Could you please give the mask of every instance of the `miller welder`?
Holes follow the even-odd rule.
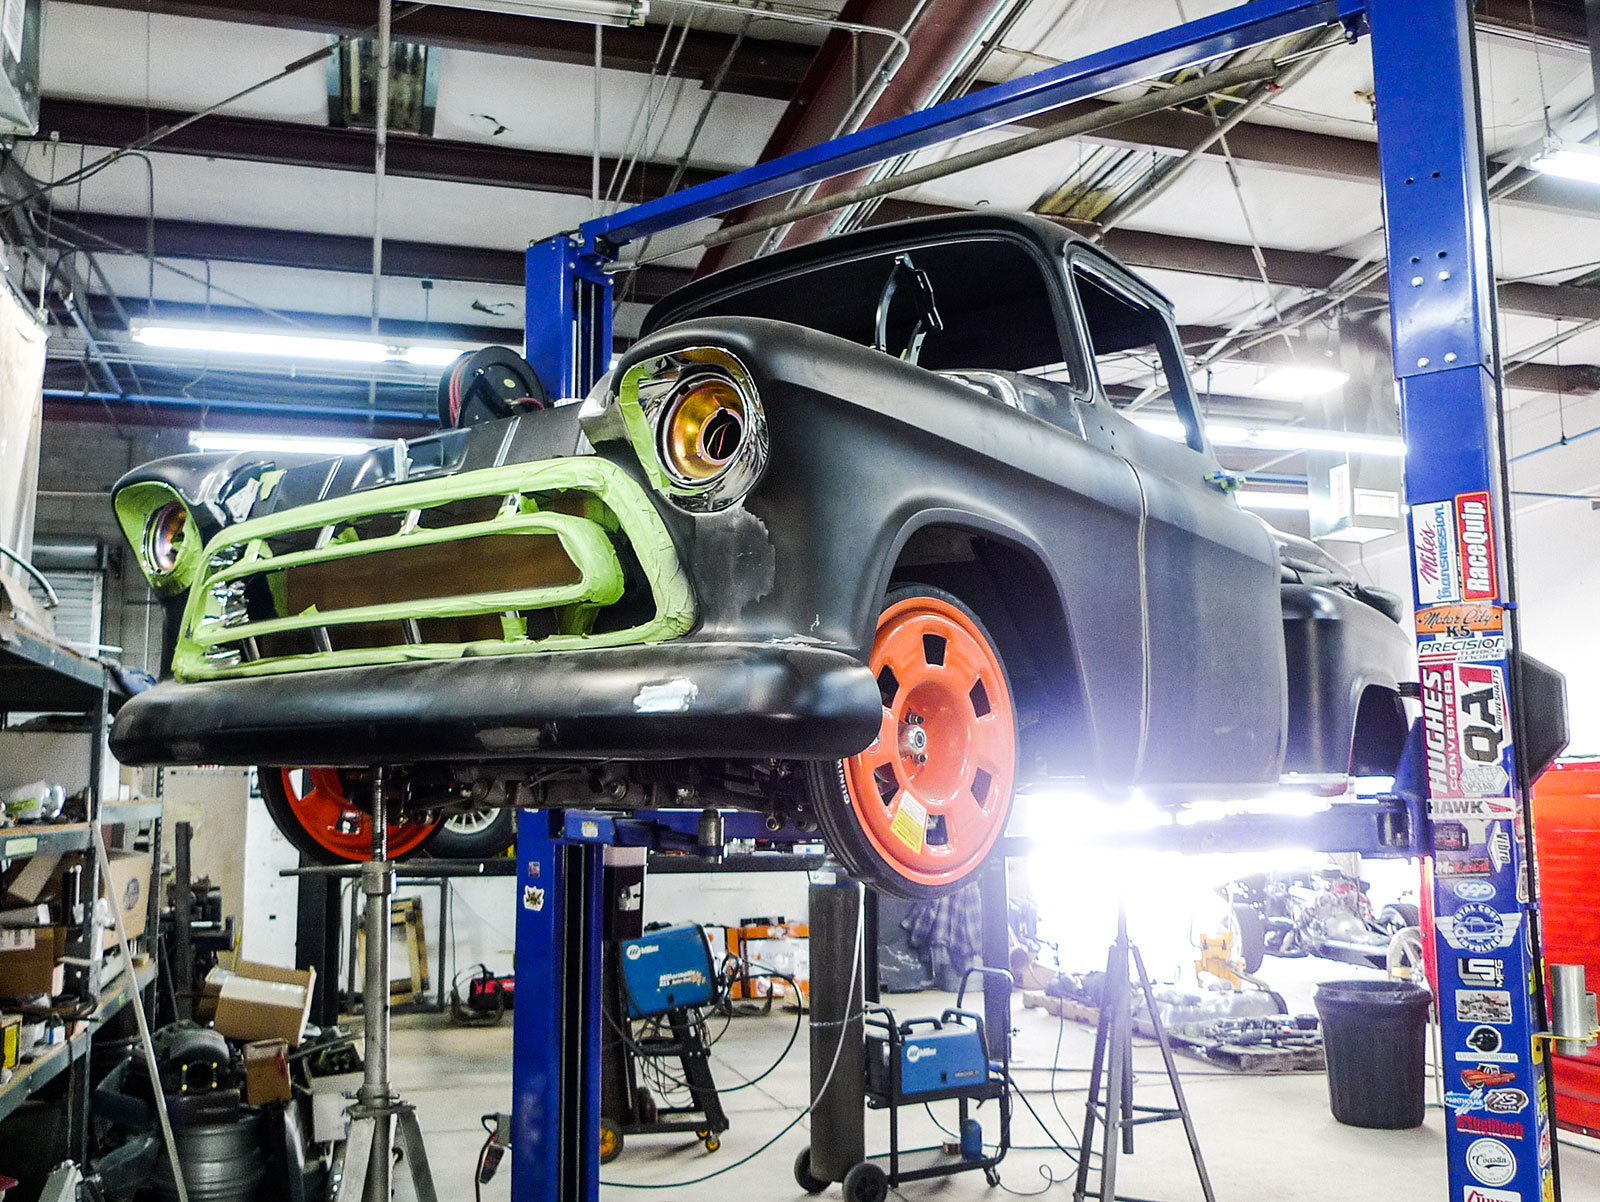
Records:
[[[712,1153],[720,1147],[719,1135],[729,1127],[711,1072],[702,1011],[717,1000],[719,983],[706,937],[700,926],[688,924],[651,929],[640,936],[615,942],[616,989],[606,992],[607,1021],[618,1037],[626,1083],[619,1112],[603,1113],[600,1136],[601,1161],[605,1164],[619,1155],[626,1135],[693,1132]],[[682,1076],[672,1084],[688,1089],[686,1105],[662,1105],[640,1079],[649,1061],[677,1059]]]

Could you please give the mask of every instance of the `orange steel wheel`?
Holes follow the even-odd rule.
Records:
[[[291,769],[262,769],[260,773],[262,792],[270,813],[290,842],[309,855],[325,861],[363,861],[371,856],[371,817],[348,798],[337,770],[329,768]],[[391,823],[388,828],[389,857],[396,860],[420,849],[440,827],[440,821],[421,823]]]
[[[923,894],[961,884],[983,862],[1006,826],[1016,774],[1016,722],[1010,690],[1002,664],[979,620],[953,598],[931,589],[893,596],[879,618],[870,662],[883,702],[882,724],[876,742],[839,766],[845,791],[864,842],[888,871]]]

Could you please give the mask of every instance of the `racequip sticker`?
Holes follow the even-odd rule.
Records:
[[[1499,1025],[1509,1025],[1514,1021],[1510,991],[1462,989],[1456,992],[1455,1007],[1457,1021],[1464,1023],[1485,1023]]]
[[[1496,595],[1496,567],[1489,494],[1481,491],[1458,495],[1455,502],[1456,520],[1459,538],[1459,554],[1462,577],[1462,601],[1492,601]]]
[[[1458,537],[1452,503],[1448,502],[1431,502],[1411,505],[1413,552],[1419,608],[1462,600]]]
[[[1477,1181],[1490,1186],[1501,1186],[1510,1182],[1516,1175],[1517,1161],[1510,1148],[1496,1139],[1485,1137],[1473,1141],[1467,1148],[1465,1162],[1469,1172]]]
[[[1423,661],[1420,668],[1422,703],[1431,817],[1482,818],[1484,807],[1454,807],[1432,804],[1436,801],[1503,797],[1509,792],[1510,778],[1502,763],[1503,752],[1512,743],[1507,729],[1503,670],[1498,664]]]
[[[1437,916],[1436,921],[1437,928],[1450,947],[1463,951],[1482,953],[1510,947],[1514,942],[1522,919],[1521,911],[1504,915],[1483,903],[1467,902],[1459,906],[1453,914]]]

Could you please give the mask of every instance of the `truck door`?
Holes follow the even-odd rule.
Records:
[[[1085,339],[1093,354],[1097,403],[1110,406],[1135,423],[1131,429],[1118,423],[1117,451],[1131,464],[1140,485],[1144,515],[1139,551],[1143,583],[1143,637],[1146,650],[1144,735],[1136,780],[1146,790],[1205,783],[1270,784],[1278,780],[1285,742],[1285,668],[1276,548],[1261,521],[1240,509],[1220,488],[1218,464],[1207,443],[1169,311],[1156,295],[1086,250],[1069,256],[1069,276]]]

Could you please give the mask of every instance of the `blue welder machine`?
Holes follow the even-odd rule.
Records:
[[[619,1156],[626,1135],[692,1132],[713,1153],[720,1145],[719,1135],[729,1127],[711,1071],[703,1011],[719,999],[719,980],[704,932],[698,925],[686,924],[647,930],[639,937],[618,939],[615,944],[615,993],[607,993],[607,1021],[617,1039],[610,1041],[620,1054],[622,1076],[613,1108],[601,1118],[600,1151],[602,1164]],[[687,1105],[675,1106],[658,1101],[642,1078],[654,1070],[646,1066],[663,1059],[677,1059],[681,1077],[657,1072],[653,1075],[689,1092]]]

